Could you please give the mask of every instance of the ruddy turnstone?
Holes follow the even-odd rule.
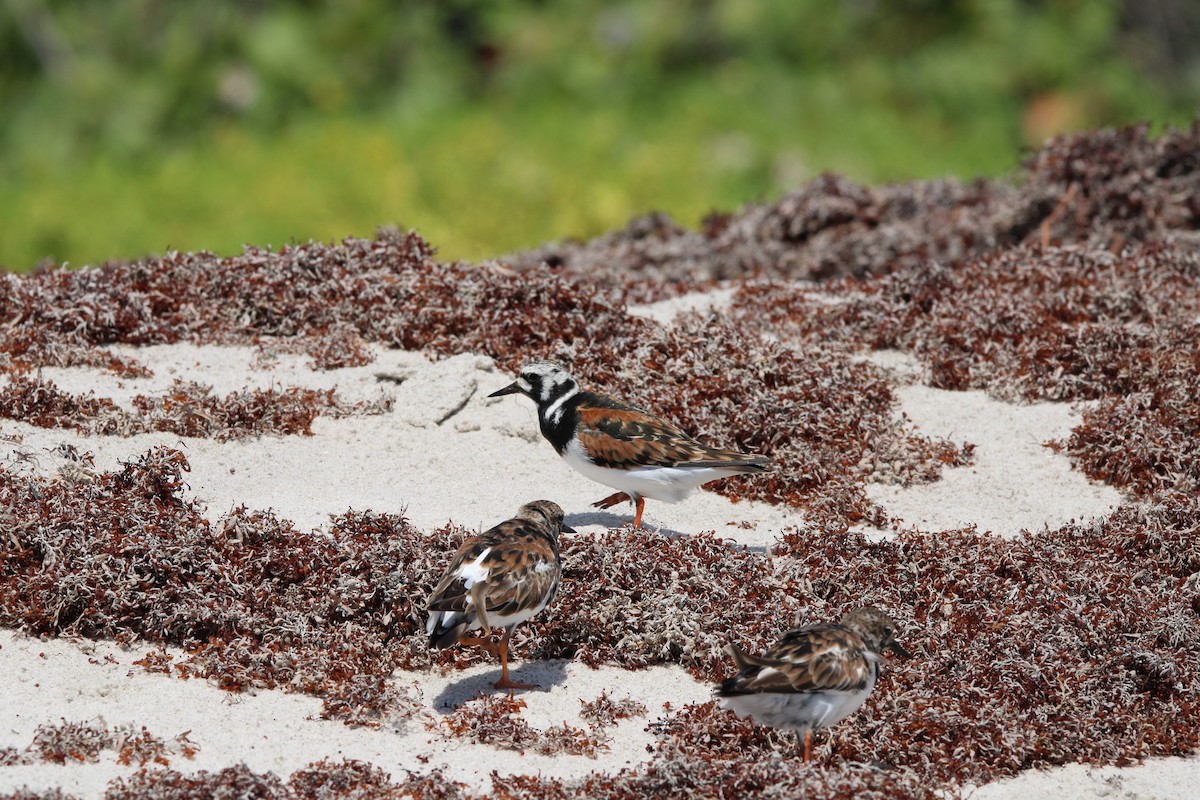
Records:
[[[575,531],[563,524],[564,512],[555,502],[540,500],[522,505],[515,517],[463,542],[431,595],[427,630],[431,647],[442,649],[458,644],[476,645],[501,659],[502,674],[496,688],[528,689],[536,686],[510,681],[507,662],[508,645],[515,626],[539,613],[553,600],[560,582],[561,562],[558,547],[559,533]],[[481,627],[486,635],[495,627],[505,627],[505,632],[499,645],[486,639],[464,635],[469,631]]]
[[[489,398],[518,393],[528,396],[537,404],[541,432],[568,464],[583,475],[620,491],[592,505],[606,509],[628,498],[636,507],[634,527],[640,527],[646,497],[672,503],[679,502],[703,483],[739,474],[765,471],[771,461],[764,456],[712,448],[700,443],[669,423],[645,411],[608,396],[580,390],[577,381],[562,367],[552,362],[540,361],[523,366],[515,383],[490,394]]]
[[[714,691],[718,704],[742,717],[750,716],[760,723],[804,733],[804,761],[810,761],[813,731],[832,726],[857,710],[871,693],[876,683],[884,649],[906,658],[911,656],[895,639],[896,625],[888,615],[874,607],[862,607],[847,612],[838,624],[824,623],[797,628],[788,632],[761,656],[753,656],[730,644],[727,649],[739,668],[737,675],[724,681]]]

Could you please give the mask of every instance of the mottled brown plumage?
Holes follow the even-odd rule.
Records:
[[[731,644],[727,648],[739,669],[738,673],[718,686],[714,692],[720,704],[741,716],[750,716],[765,724],[797,730],[805,735],[805,761],[811,756],[811,732],[835,724],[858,709],[874,688],[883,651],[890,650],[904,657],[910,656],[895,639],[896,625],[888,615],[874,607],[861,607],[848,612],[838,624],[820,623],[788,631],[760,656],[753,656]]]
[[[620,469],[632,466],[677,466],[743,468],[765,467],[769,462],[767,458],[705,446],[664,420],[613,398],[586,392],[578,407],[579,421],[576,434],[592,462],[600,466]]]
[[[574,531],[563,523],[563,511],[556,503],[540,500],[522,506],[515,517],[463,542],[432,593],[428,604],[429,616],[427,624],[430,646],[441,649],[460,643],[479,646],[501,657],[502,677],[495,685],[499,688],[533,688],[509,680],[507,662],[508,644],[514,627],[544,609],[555,597],[561,576],[561,561],[558,549],[558,534]],[[478,626],[488,635],[494,627],[504,627],[505,632],[499,645],[464,634]]]

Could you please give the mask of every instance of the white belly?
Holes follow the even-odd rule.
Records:
[[[814,693],[765,692],[716,698],[721,707],[732,711],[739,717],[751,717],[760,723],[775,727],[796,730],[801,732],[829,727],[836,724],[858,709],[869,695],[875,683],[872,679],[864,689],[856,691],[826,691]]]
[[[627,471],[596,465],[587,458],[577,441],[570,441],[563,455],[564,460],[578,472],[588,478],[631,495],[672,503],[680,502],[702,484],[739,473],[737,468],[641,466]]]
[[[482,629],[482,622],[469,606],[467,612],[445,611],[431,611],[427,620],[427,633],[431,635],[439,628],[445,630],[453,627],[465,618],[469,618],[467,630]],[[508,616],[492,613],[488,613],[488,624],[493,629],[501,629],[512,625],[516,625],[528,620],[543,610],[548,603],[548,598],[536,607],[520,611]]]
[[[546,603],[544,600],[540,605],[523,611],[519,611],[510,616],[505,616],[488,613],[488,619],[489,625],[495,628],[500,628],[518,624],[528,620],[540,612],[545,608]],[[482,627],[477,619],[475,627]]]

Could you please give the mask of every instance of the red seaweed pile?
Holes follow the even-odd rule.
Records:
[[[504,749],[521,752],[530,751],[545,755],[562,754],[594,756],[605,744],[598,736],[589,735],[589,731],[564,724],[545,730],[536,730],[521,718],[521,709],[526,707],[524,701],[507,694],[488,694],[461,706],[445,718],[439,727],[450,737],[458,737]]]
[[[430,247],[415,235],[384,234],[372,241],[350,240],[338,245],[312,244],[224,259],[204,254],[178,254],[137,264],[108,264],[96,270],[11,276],[0,288],[0,354],[12,380],[0,394],[0,415],[46,425],[109,433],[168,430],[185,435],[231,438],[267,432],[306,433],[314,415],[342,410],[331,394],[300,390],[249,392],[219,400],[202,388],[178,383],[166,397],[142,399],[137,416],[126,414],[105,398],[72,396],[24,373],[42,366],[94,364],[97,345],[189,342],[288,347],[318,354],[331,342],[372,342],[444,356],[472,352],[492,356],[501,367],[514,372],[527,360],[550,357],[566,362],[589,387],[612,391],[679,423],[691,435],[770,456],[778,466],[766,480],[729,479],[716,489],[722,493],[807,507],[831,529],[843,529],[864,519],[883,524],[886,515],[862,492],[869,475],[902,483],[935,480],[943,466],[969,463],[970,444],[928,440],[895,418],[896,399],[882,371],[817,341],[802,348],[783,346],[730,320],[709,319],[667,329],[628,313],[622,298],[613,292],[546,273],[535,276],[434,261]],[[365,406],[342,413],[372,413]]]
[[[716,682],[731,669],[719,648],[728,641],[758,649],[797,619],[829,619],[864,601],[894,609],[915,660],[894,666],[853,725],[841,725],[822,737],[829,758],[819,774],[776,756],[780,738],[705,706],[682,710],[670,719],[647,771],[575,785],[545,783],[546,796],[595,796],[606,779],[635,797],[684,763],[693,764],[677,793],[715,794],[732,773],[790,782],[821,797],[821,786],[949,787],[1073,761],[1125,764],[1138,757],[1191,752],[1198,745],[1200,593],[1192,576],[1200,573],[1200,499],[1176,493],[1150,509],[1129,505],[1104,521],[1006,541],[968,533],[939,538],[910,534],[884,544],[812,529],[787,534],[772,558],[735,548],[707,533],[672,538],[617,528],[599,537],[566,537],[564,591],[543,621],[520,628],[513,647],[524,659],[565,658],[632,668],[657,663],[681,663],[702,680]],[[398,518],[361,514],[339,517],[329,536],[301,532],[268,515],[241,511],[212,528],[178,494],[183,458],[162,449],[80,488],[4,474],[3,501],[15,511],[0,584],[0,623],[42,633],[155,641],[184,647],[190,655],[175,671],[213,678],[228,688],[280,686],[326,697],[326,714],[366,725],[412,713],[413,706],[385,679],[393,670],[428,665],[421,608],[443,559],[466,535],[460,528],[422,534]],[[467,706],[448,723],[450,733],[531,748],[535,741],[511,709]],[[582,730],[564,729],[557,748],[588,753],[594,746]],[[439,655],[444,664],[476,663],[488,657],[469,648]],[[863,785],[854,782],[861,762],[890,765]],[[84,509],[93,523],[81,532],[78,522]]]
[[[690,434],[772,456],[777,468],[766,478],[725,480],[718,491],[803,508],[808,521],[759,554],[696,530],[674,538],[627,528],[563,539],[564,586],[555,605],[514,635],[516,657],[625,667],[678,663],[702,681],[721,681],[731,669],[724,644],[760,649],[797,621],[829,620],[864,602],[891,610],[914,660],[889,665],[878,689],[853,719],[820,735],[814,764],[793,758],[793,737],[738,720],[710,704],[647,710],[602,697],[583,709],[590,729],[563,727],[547,745],[521,718],[521,704],[494,697],[464,705],[439,723],[441,734],[518,749],[593,754],[613,720],[650,715],[655,742],[645,765],[569,780],[527,775],[492,775],[493,797],[538,799],[801,795],[818,798],[954,796],[966,785],[1064,763],[1128,764],[1148,756],[1194,754],[1200,744],[1200,233],[1200,124],[1150,140],[1143,127],[1063,137],[1029,158],[1019,182],[923,182],[871,189],[828,175],[771,205],[714,215],[695,233],[656,215],[588,244],[554,245],[511,259],[515,269],[442,263],[416,234],[247,252],[236,259],[189,253],[77,272],[50,271],[0,282],[0,417],[97,433],[157,430],[221,438],[307,430],[316,413],[342,413],[332,393],[216,396],[190,383],[125,410],[103,397],[68,395],[35,373],[42,366],[89,366],[131,377],[146,374],[133,349],[114,355],[105,344],[229,343],[307,354],[316,370],[364,364],[375,345],[421,350],[435,358],[468,352],[487,354],[510,373],[530,358],[559,358],[590,388],[613,391],[680,423]],[[416,717],[421,706],[390,678],[397,669],[480,664],[490,657],[470,648],[431,654],[423,640],[423,601],[465,529],[417,530],[401,517],[357,511],[336,517],[325,533],[304,531],[270,513],[240,508],[215,525],[182,492],[186,458],[162,447],[85,481],[0,467],[0,624],[44,635],[71,635],[184,648],[182,658],[156,650],[140,662],[147,670],[206,677],[231,690],[275,686],[322,697],[325,716],[365,726]],[[870,542],[849,527],[887,518],[864,494],[868,480],[927,481],[971,458],[971,444],[928,440],[898,418],[892,375],[860,357],[873,349],[903,350],[918,361],[927,384],[949,390],[981,389],[1009,401],[1088,401],[1070,437],[1052,444],[1089,476],[1126,490],[1129,500],[1106,518],[1004,540],[964,530]],[[108,797],[459,798],[471,793],[435,769],[390,776],[362,762],[321,762],[285,777],[234,767],[217,773],[146,769],[110,785]],[[732,307],[665,327],[629,313],[627,303],[710,285],[714,278],[734,280]]]
[[[62,392],[52,381],[17,373],[0,392],[0,417],[19,421],[46,428],[70,428],[86,434],[127,436],[153,431],[171,432],[183,436],[213,438],[223,441],[269,434],[284,435],[295,434],[312,435],[312,423],[319,414],[338,415],[382,413],[390,409],[390,401],[348,404],[338,400],[333,390],[320,391],[297,387],[234,392],[223,398],[212,396],[212,387],[177,379],[165,394],[153,397],[138,395],[133,399],[134,411],[123,410],[110,399]]]
[[[954,264],[1024,244],[1080,244],[1096,249],[1118,249],[1128,242],[1159,243],[1194,248],[1200,245],[1200,128],[1199,119],[1186,131],[1172,130],[1152,139],[1145,125],[1065,136],[1053,141],[1027,159],[1017,182],[982,180],[965,183],[950,180],[920,181],[870,188],[836,175],[825,175],[769,204],[749,204],[735,213],[712,213],[698,231],[687,230],[662,213],[636,219],[623,229],[584,243],[557,242],[504,260],[518,270],[549,268],[617,286],[634,285],[641,297],[668,295],[709,281],[758,275],[776,278],[812,280],[893,274],[935,263]]]
[[[22,750],[14,748],[0,748],[0,767],[45,762],[60,764],[75,763],[95,763],[103,751],[115,751],[118,764],[144,766],[151,764],[169,766],[173,757],[178,755],[191,760],[199,750],[183,732],[170,740],[165,740],[151,733],[144,727],[137,729],[130,725],[107,726],[103,721],[73,722],[63,720],[58,724],[43,724],[36,729],[30,745]]]

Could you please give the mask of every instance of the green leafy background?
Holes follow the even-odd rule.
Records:
[[[380,226],[415,227],[449,258],[481,259],[560,238],[594,236],[648,210],[663,210],[692,226],[706,213],[778,195],[829,169],[872,182],[950,175],[965,177],[1011,173],[1026,149],[1056,132],[1148,120],[1156,127],[1188,124],[1200,106],[1200,7],[1187,0],[1069,0],[1053,3],[1012,0],[625,0],[463,0],[234,2],[5,0],[0,15],[0,266],[24,271],[41,262],[95,263],[176,249],[237,253],[242,245],[369,235]]]

